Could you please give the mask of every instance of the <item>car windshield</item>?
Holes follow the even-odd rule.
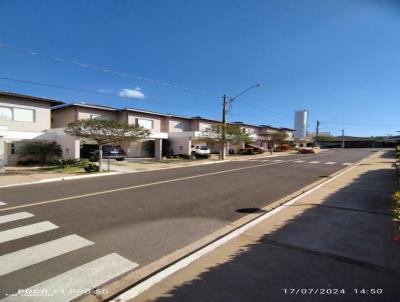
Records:
[[[119,150],[117,151],[121,150],[121,147],[117,146],[105,146],[104,145],[103,150],[107,151],[114,150]]]
[[[200,146],[200,150],[208,150],[208,147],[206,146]]]

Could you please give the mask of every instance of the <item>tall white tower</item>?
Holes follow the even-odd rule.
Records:
[[[301,111],[295,111],[294,126],[295,131],[294,133],[294,137],[303,139],[306,137],[307,127],[308,111],[304,110],[299,110]]]

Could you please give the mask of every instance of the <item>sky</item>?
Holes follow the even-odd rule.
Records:
[[[122,0],[114,1],[94,0],[42,1],[0,0],[0,89],[62,100],[66,102],[85,102],[120,107],[129,107],[190,116],[200,116],[221,119],[221,95],[234,96],[256,83],[263,83],[262,87],[252,89],[235,100],[229,109],[228,120],[293,128],[295,110],[304,109],[309,111],[309,130],[314,132],[316,120],[321,121],[320,131],[328,131],[337,136],[344,128],[345,134],[363,136],[398,134],[400,127],[400,0],[167,0]]]

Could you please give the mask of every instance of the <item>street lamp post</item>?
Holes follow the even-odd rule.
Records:
[[[230,104],[239,97],[248,91],[252,89],[257,87],[261,87],[262,86],[261,82],[251,86],[244,90],[234,97],[230,97],[228,102],[227,99],[227,95],[225,95],[221,98],[223,99],[222,106],[222,131],[221,136],[222,140],[222,144],[220,152],[220,160],[224,160],[226,156],[226,123],[227,105]]]

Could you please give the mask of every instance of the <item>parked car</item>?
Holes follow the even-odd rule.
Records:
[[[246,144],[244,149],[251,148],[255,153],[260,154],[264,153],[266,150],[266,149],[260,146],[255,145],[251,144]]]
[[[191,149],[191,154],[194,155],[210,155],[211,152],[207,145],[197,145],[193,146],[192,144]]]
[[[117,144],[116,146],[110,145],[106,145],[102,147],[103,159],[114,159],[118,161],[122,161],[125,159],[126,155],[125,151],[119,146]],[[95,145],[86,144],[81,147],[81,158],[87,158],[92,162],[98,161],[98,147],[99,146]]]

